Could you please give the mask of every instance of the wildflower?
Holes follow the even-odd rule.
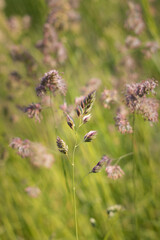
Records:
[[[53,93],[55,93],[57,91],[61,93],[63,95],[67,94],[66,93],[66,89],[67,91],[66,85],[64,81],[59,74],[58,71],[54,70],[50,70],[52,71],[47,72],[41,80],[41,81],[40,85],[36,88],[37,95],[40,96],[44,94],[48,90],[52,92]]]
[[[84,115],[83,119],[82,119],[84,124],[88,122],[88,120],[89,122],[92,116],[93,115],[89,114],[85,116]]]
[[[125,43],[128,48],[133,49],[139,48],[141,45],[141,41],[136,37],[130,36],[129,35],[126,39]]]
[[[112,160],[108,157],[105,155],[101,158],[101,159],[91,171],[90,173],[97,173],[104,167],[109,166]]]
[[[95,131],[91,131],[87,133],[84,137],[84,142],[91,142],[92,140],[96,138],[97,132]]]
[[[103,102],[103,106],[106,108],[110,108],[110,103],[115,102],[116,102],[118,98],[117,93],[117,91],[115,90],[108,90],[106,89],[102,92],[101,97],[101,98]]]
[[[28,186],[30,187],[25,188],[25,192],[31,197],[34,198],[38,197],[38,196],[41,192],[41,191],[38,187],[34,187]]]
[[[24,140],[21,139],[17,137],[15,138],[13,138],[12,141],[11,141],[9,146],[14,149],[16,149],[19,151],[17,152],[22,158],[29,157],[31,153],[30,152],[30,141],[28,139]]]
[[[40,103],[36,103],[36,104],[33,103],[31,104],[27,107],[19,107],[19,110],[20,108],[23,112],[27,113],[28,117],[31,118],[36,117],[34,118],[40,122],[41,118],[41,114],[42,108]]]
[[[71,129],[74,129],[75,125],[75,124],[72,118],[67,114],[67,123]]]
[[[57,141],[56,141],[58,149],[58,150],[64,154],[67,154],[68,150],[68,147],[64,141],[59,137],[57,137]]]
[[[119,167],[121,166],[115,165],[113,166],[107,166],[106,168],[106,172],[108,176],[108,178],[110,178],[114,180],[115,180],[122,177],[124,174],[123,170]]]

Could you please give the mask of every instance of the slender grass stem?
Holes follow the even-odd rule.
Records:
[[[120,161],[120,160],[131,155],[133,155],[133,152],[129,152],[131,153],[128,153],[124,155],[123,155],[117,159],[113,159],[113,160],[117,160],[115,164],[116,166]]]
[[[73,150],[72,165],[72,177],[73,197],[74,210],[75,226],[76,230],[75,228],[76,232],[76,240],[77,240],[79,239],[78,234],[78,229],[77,214],[76,199],[76,193],[75,178],[75,153],[77,146],[77,133],[75,130],[75,145]]]
[[[135,227],[136,229],[134,231],[136,234],[138,229],[137,220],[137,216],[136,201],[136,181],[135,183],[136,177],[136,160],[134,152],[135,154],[135,113],[133,113],[133,120],[132,125],[133,129],[132,138],[132,145],[133,159],[132,157],[133,163],[132,173],[133,187],[133,195],[134,211]]]
[[[65,179],[66,187],[68,192],[70,193],[69,183],[68,182],[66,169],[63,157],[62,160],[62,166]]]

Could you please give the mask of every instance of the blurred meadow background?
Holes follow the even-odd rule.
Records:
[[[80,240],[133,240],[137,239],[150,240],[160,240],[160,150],[159,146],[160,136],[160,125],[158,120],[152,124],[140,115],[135,114],[134,129],[133,134],[119,132],[115,122],[117,108],[123,101],[126,84],[154,78],[159,82],[160,76],[160,52],[159,48],[160,40],[159,16],[160,0],[143,0],[130,2],[126,0],[34,0],[0,0],[0,115],[0,240],[69,240],[76,239],[72,193],[72,170],[65,155],[60,153],[56,145],[56,139],[58,135],[66,142],[72,154],[74,144],[74,131],[66,124],[66,118],[63,112],[64,108],[71,112],[77,121],[73,107],[80,96],[85,96],[92,90],[96,89],[96,99],[92,109],[92,117],[90,121],[80,128],[78,136],[79,142],[89,130],[97,130],[97,137],[90,143],[83,143],[76,149],[75,158],[75,173],[78,228]],[[36,94],[35,90],[44,74],[55,68],[67,83],[67,91],[66,96],[49,94],[41,100]],[[104,154],[115,160],[130,152],[134,152],[122,159],[119,163],[125,174],[122,178],[116,180],[108,178],[105,169],[97,173],[88,174]],[[22,158],[9,145],[14,137],[25,139],[35,143],[36,156],[31,158]],[[24,110],[24,106],[43,101],[42,117],[40,122],[28,117]],[[156,98],[159,102],[160,94],[159,87],[156,87]],[[132,113],[128,118],[132,126]]]

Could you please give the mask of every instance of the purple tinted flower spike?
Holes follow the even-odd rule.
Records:
[[[84,142],[91,142],[92,140],[96,138],[97,132],[95,131],[91,131],[87,133],[84,137]]]
[[[104,167],[105,167],[109,166],[112,161],[110,158],[105,155],[101,158],[101,159],[91,171],[90,173],[97,173]]]
[[[57,137],[57,141],[56,141],[58,149],[61,153],[66,154],[67,154],[68,150],[68,147],[64,141],[59,137]]]

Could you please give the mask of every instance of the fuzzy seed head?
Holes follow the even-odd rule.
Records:
[[[13,138],[12,141],[11,141],[9,146],[14,149],[17,149],[17,153],[23,158],[28,157],[30,157],[31,154],[30,149],[30,141],[28,139],[24,140],[21,139],[17,137],[15,138]]]
[[[41,115],[42,107],[40,103],[33,103],[28,106],[26,107],[19,107],[19,110],[20,108],[23,112],[27,113],[28,117],[30,118],[34,118],[38,121],[40,122],[41,118]]]
[[[110,178],[114,180],[115,180],[122,177],[124,174],[123,170],[119,167],[121,166],[116,165],[114,166],[107,166],[106,168],[106,172],[108,176],[108,178]]]
[[[140,106],[140,105],[141,98],[146,97],[146,96],[150,91],[153,94],[155,94],[155,89],[158,84],[154,79],[149,79],[140,83],[136,83],[128,84],[126,86],[126,95],[125,93],[126,100],[126,104],[132,113],[138,110]]]
[[[52,70],[46,73],[45,73],[44,77],[42,77],[40,85],[36,88],[37,95],[39,96],[43,96],[46,92],[48,90],[54,94],[55,92],[59,92],[61,94],[65,96],[66,94],[67,89],[66,84],[62,78],[56,70]]]

